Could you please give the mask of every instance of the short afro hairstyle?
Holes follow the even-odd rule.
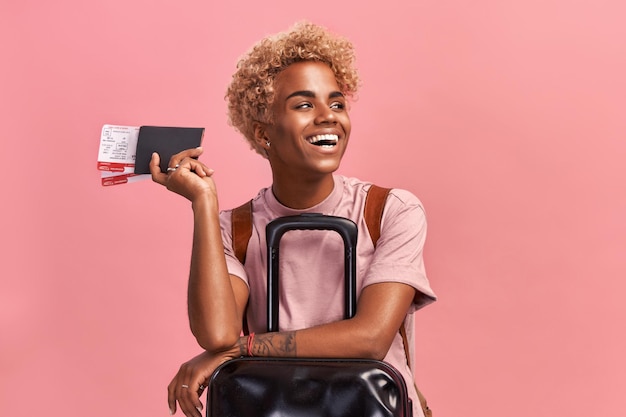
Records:
[[[331,68],[342,92],[346,97],[353,98],[357,91],[360,81],[355,65],[355,58],[353,45],[348,39],[331,34],[326,28],[307,22],[299,22],[288,31],[264,38],[240,59],[225,97],[228,103],[229,123],[244,136],[254,150],[266,158],[266,151],[258,145],[254,138],[254,122],[271,123],[272,119],[270,109],[274,99],[274,84],[276,76],[293,63],[304,61],[312,61],[325,63]]]

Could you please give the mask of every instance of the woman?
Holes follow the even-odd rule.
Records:
[[[240,62],[227,93],[230,122],[271,165],[273,183],[253,199],[253,234],[248,246],[245,266],[235,257],[232,246],[231,211],[219,211],[216,185],[212,177],[213,171],[197,159],[203,151],[199,148],[185,151],[172,157],[166,174],[159,171],[159,155],[152,155],[151,168],[153,180],[191,201],[194,218],[194,234],[188,293],[189,317],[192,331],[204,352],[183,365],[168,387],[168,401],[171,413],[175,413],[177,401],[186,416],[201,417],[199,395],[214,369],[224,361],[251,353],[256,356],[371,358],[388,361],[404,375],[417,416],[422,416],[399,329],[404,322],[412,341],[414,311],[436,299],[424,272],[422,256],[426,225],[423,209],[418,199],[407,191],[393,189],[386,202],[379,239],[375,250],[363,218],[363,206],[370,183],[335,175],[348,144],[351,128],[347,106],[349,98],[355,94],[359,80],[355,69],[352,45],[346,40],[332,35],[322,28],[308,23],[300,23],[289,32],[261,40]],[[281,243],[281,258],[288,261],[281,268],[281,331],[276,333],[265,333],[265,225],[275,218],[305,212],[319,212],[352,219],[358,225],[360,240],[357,248],[358,300],[355,318],[343,321],[343,265],[339,262],[324,262],[337,253],[340,244],[331,233],[301,235],[308,232],[289,232]],[[241,337],[244,318],[251,333]]]

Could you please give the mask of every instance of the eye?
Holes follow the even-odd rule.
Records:
[[[298,104],[293,108],[298,109],[305,109],[312,108],[312,104],[308,102],[303,102]]]
[[[345,104],[342,102],[333,102],[330,106],[331,109],[336,110],[341,110],[345,109]]]

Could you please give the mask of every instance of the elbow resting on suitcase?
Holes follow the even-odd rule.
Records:
[[[385,358],[392,343],[387,343],[383,335],[379,335],[375,332],[368,331],[360,340],[359,345],[362,348],[361,357],[365,359],[382,360]]]
[[[239,340],[240,333],[237,332],[227,331],[227,329],[221,329],[221,331],[215,331],[210,334],[207,332],[197,332],[192,330],[192,331],[199,345],[205,350],[209,352],[216,352],[228,350],[235,346]]]

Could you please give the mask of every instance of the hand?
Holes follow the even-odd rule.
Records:
[[[223,363],[239,355],[240,350],[237,348],[230,351],[214,354],[208,352],[204,352],[182,365],[177,373],[168,386],[168,403],[171,415],[176,412],[176,403],[178,403],[185,416],[190,417],[202,417],[201,411],[203,406],[199,399],[207,385],[209,379],[215,369]]]
[[[193,202],[200,197],[207,194],[216,195],[216,187],[211,177],[214,171],[196,159],[202,154],[203,149],[201,147],[186,150],[172,156],[168,164],[169,169],[167,173],[162,173],[160,169],[160,157],[157,153],[153,153],[149,166],[153,181],[165,186],[169,190],[181,195],[189,200]]]

